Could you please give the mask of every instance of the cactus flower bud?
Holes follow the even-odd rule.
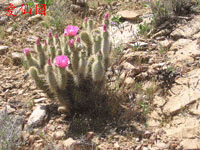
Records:
[[[76,42],[79,43],[80,43],[80,36],[77,36]]]
[[[25,55],[29,55],[30,53],[30,49],[29,48],[25,48],[24,51]]]
[[[55,39],[58,39],[58,33],[56,31],[55,35]]]
[[[107,12],[104,16],[104,19],[107,20],[109,19],[109,14]]]
[[[86,22],[87,24],[87,20],[88,20],[86,16],[84,19],[85,24]]]
[[[107,32],[107,28],[105,24],[103,26],[103,31],[106,32]]]
[[[69,40],[69,43],[68,43],[70,47],[74,47],[74,40],[73,39]]]
[[[64,68],[68,66],[69,64],[69,60],[68,56],[60,55],[62,56],[57,56],[55,59],[55,64],[60,68]]]
[[[44,46],[47,46],[47,42],[48,41],[44,40]]]
[[[51,60],[52,59],[48,58],[48,65],[51,66]]]
[[[36,45],[40,45],[41,44],[40,41],[40,37],[38,37],[36,41]]]
[[[52,32],[49,32],[48,35],[49,38],[53,37],[52,36]]]

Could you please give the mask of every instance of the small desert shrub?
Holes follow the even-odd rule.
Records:
[[[167,20],[171,20],[175,19],[176,16],[181,16],[189,14],[192,12],[192,5],[190,1],[186,0],[157,0],[153,1],[150,1],[148,2],[150,6],[154,16],[155,25],[158,26],[165,22]]]
[[[18,138],[18,137],[20,130],[19,126],[20,126],[23,121],[23,118],[15,118],[12,116],[8,115],[7,111],[2,111],[4,112],[0,112],[0,149],[3,150],[10,150],[14,148],[21,143],[20,142]]]
[[[52,5],[50,5],[49,10],[47,12],[47,16],[49,16],[50,17],[48,22],[54,27],[55,27],[56,31],[59,33],[63,32],[63,30],[68,23],[69,25],[69,21],[67,20],[72,20],[72,18],[70,8],[71,2],[67,0],[57,0],[59,1],[54,1]]]

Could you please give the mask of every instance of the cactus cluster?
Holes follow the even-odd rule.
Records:
[[[104,18],[104,25],[102,30],[97,29],[93,29],[93,20],[85,18],[83,22],[83,28],[86,29],[78,35],[79,29],[77,26],[72,26],[68,25],[64,31],[64,34],[59,37],[57,32],[53,38],[51,31],[48,35],[47,40],[44,41],[44,44],[41,44],[40,37],[36,40],[36,49],[38,53],[38,60],[37,60],[31,56],[30,49],[26,48],[24,50],[25,56],[28,63],[29,69],[29,73],[36,83],[37,87],[43,90],[47,95],[51,97],[52,95],[63,105],[68,108],[70,112],[78,111],[82,111],[101,112],[100,107],[105,109],[106,103],[105,98],[101,98],[100,94],[104,86],[105,72],[107,69],[109,64],[110,46],[108,29],[109,23],[108,14],[106,14]]]

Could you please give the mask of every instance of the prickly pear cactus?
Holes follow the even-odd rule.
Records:
[[[24,49],[25,56],[29,66],[29,73],[34,80],[38,88],[42,89],[49,96],[53,94],[54,98],[58,100],[64,106],[69,109],[72,114],[75,112],[88,112],[92,113],[99,114],[103,111],[108,111],[109,109],[106,105],[106,100],[105,96],[101,94],[102,89],[104,89],[105,71],[109,65],[109,60],[110,48],[108,27],[109,23],[108,16],[106,13],[102,31],[97,29],[93,30],[93,20],[85,18],[83,24],[85,31],[83,31],[78,35],[79,28],[76,26],[72,26],[68,25],[64,31],[63,35],[59,37],[57,32],[53,38],[51,31],[48,35],[47,40],[44,41],[44,44],[41,44],[41,40],[39,36],[36,42],[36,49],[38,53],[38,60],[32,57],[31,53],[29,48]]]

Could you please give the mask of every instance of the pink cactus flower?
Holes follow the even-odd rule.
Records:
[[[107,20],[109,19],[109,14],[107,12],[104,16],[104,19]]]
[[[87,24],[87,20],[88,20],[86,16],[84,19],[85,24],[86,22]]]
[[[55,59],[55,63],[59,68],[63,68],[68,67],[68,66],[70,62],[68,56],[60,55],[62,56],[57,56]]]
[[[58,39],[58,33],[56,31],[55,35],[55,38]]]
[[[25,55],[29,55],[30,53],[30,49],[29,48],[25,48],[24,51]]]
[[[77,36],[76,42],[79,43],[80,43],[80,36]]]
[[[49,38],[53,37],[52,36],[52,32],[49,32],[48,35]]]
[[[70,42],[68,43],[70,47],[73,47],[74,45],[74,40],[72,39],[68,41]]]
[[[40,45],[41,44],[40,41],[40,37],[38,37],[36,41],[36,45]]]
[[[103,26],[103,31],[106,32],[107,32],[107,28],[105,24]]]
[[[68,25],[64,30],[64,35],[67,36],[73,36],[77,35],[79,28],[76,26]]]

